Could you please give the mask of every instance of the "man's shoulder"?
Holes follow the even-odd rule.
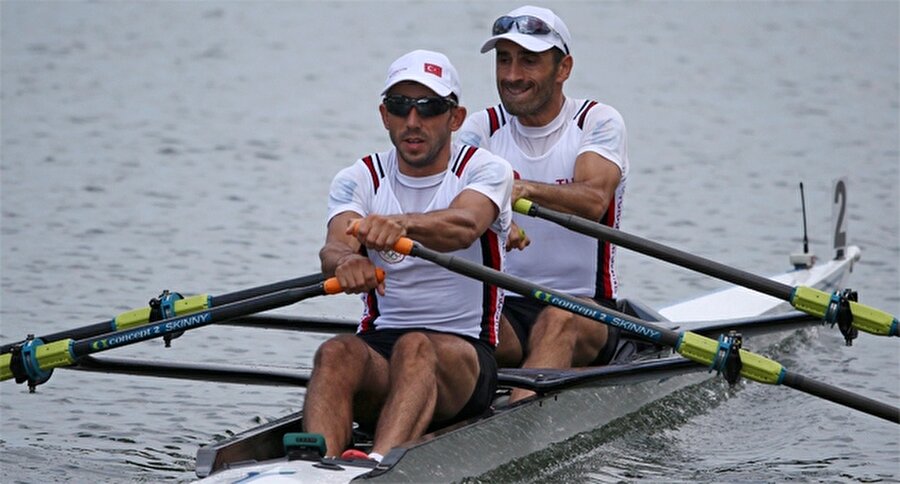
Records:
[[[571,121],[579,124],[582,129],[587,124],[591,124],[608,120],[614,120],[618,122],[622,122],[623,118],[617,109],[610,105],[594,99],[587,99],[567,98],[566,109],[570,116]]]
[[[494,153],[487,148],[473,145],[460,141],[455,146],[455,151],[457,159],[467,158],[469,163],[474,163],[480,165],[500,163],[498,164],[509,166],[509,162],[504,158]]]
[[[476,146],[484,146],[489,145],[490,138],[499,130],[508,124],[509,115],[503,108],[502,104],[497,104],[477,111],[468,116],[460,130],[460,139],[464,142]]]
[[[357,159],[352,163],[344,167],[335,175],[335,179],[352,179],[358,182],[367,180],[375,186],[376,191],[381,182],[388,174],[392,172],[391,167],[395,159],[393,150],[384,152],[375,152],[367,154]]]

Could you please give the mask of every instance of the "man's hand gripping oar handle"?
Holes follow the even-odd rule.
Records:
[[[320,283],[304,287],[287,289],[227,304],[203,311],[175,317],[129,329],[117,331],[94,337],[79,340],[65,339],[45,344],[39,339],[31,339],[10,353],[0,355],[0,381],[16,378],[17,383],[28,382],[30,389],[48,380],[54,368],[72,365],[77,359],[86,355],[172,334],[247,315],[289,305],[315,296],[340,293],[343,289],[337,279],[333,277]],[[384,272],[378,268],[376,276],[380,282],[384,280]]]
[[[596,238],[687,268],[754,290],[791,303],[793,307],[808,314],[818,317],[831,324],[838,322],[841,306],[848,302],[852,326],[862,331],[881,336],[900,336],[900,326],[896,317],[886,312],[852,301],[844,301],[838,293],[830,294],[817,289],[804,286],[794,287],[657,243],[574,215],[561,213],[538,205],[522,197],[514,202],[513,209],[518,213],[551,221],[582,234]]]

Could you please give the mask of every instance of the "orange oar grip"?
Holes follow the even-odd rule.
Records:
[[[341,286],[336,277],[332,277],[324,281],[323,286],[324,284],[324,290],[325,294],[336,294],[342,292],[343,290]]]
[[[323,286],[325,294],[335,294],[343,292],[343,289],[338,281],[337,277],[332,277],[323,282]],[[384,281],[385,277],[385,273],[383,269],[380,268],[376,268],[376,277],[379,283]]]
[[[402,237],[394,244],[394,250],[399,253],[406,255],[410,255],[413,249],[414,245],[414,241],[406,237]]]
[[[401,237],[395,244],[393,250],[399,253],[406,255],[410,255],[413,248],[414,242],[410,239],[406,237]],[[360,219],[356,219],[351,225],[351,232],[355,237],[358,232],[360,221]]]

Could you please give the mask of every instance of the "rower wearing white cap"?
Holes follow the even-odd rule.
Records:
[[[391,249],[400,237],[409,237],[425,246],[501,270],[511,218],[512,171],[508,163],[485,150],[452,142],[452,133],[462,125],[467,111],[459,105],[461,90],[457,71],[444,54],[418,49],[397,59],[389,68],[379,109],[394,148],[366,155],[335,175],[329,195],[327,240],[320,252],[323,273],[336,276],[346,292],[362,294],[363,312],[357,334],[333,337],[318,349],[304,407],[305,430],[324,436],[327,457],[380,459],[391,448],[422,435],[431,424],[446,424],[483,414],[492,403],[497,383],[496,362],[493,355],[497,342],[502,293],[496,288],[447,270],[424,259],[402,256]],[[351,447],[352,422],[374,431],[374,443],[369,455]],[[387,273],[383,284],[376,281],[376,267]]]
[[[621,115],[612,107],[594,100],[565,97],[562,87],[573,70],[573,39],[565,23],[550,9],[524,5],[499,18],[493,23],[492,36],[482,45],[481,52],[495,51],[496,85],[502,103],[471,115],[459,132],[460,141],[483,147],[511,162],[516,175],[512,199],[526,198],[542,206],[594,220],[618,228],[624,191],[629,170],[625,126]],[[615,308],[616,295],[615,246],[573,232],[549,222],[516,214],[507,247],[523,249],[508,254],[507,272],[530,281]],[[529,298],[506,296],[497,359],[501,366],[547,367],[564,368],[609,362],[617,347],[617,330]],[[517,388],[510,397],[513,402],[532,393]]]

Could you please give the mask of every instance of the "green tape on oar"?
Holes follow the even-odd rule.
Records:
[[[113,330],[122,330],[146,324],[150,321],[151,307],[143,307],[124,312],[114,318],[114,325]],[[207,309],[210,307],[210,297],[206,294],[202,294],[184,298],[174,302],[175,315],[183,315]]]
[[[13,378],[13,373],[11,368],[12,356],[10,353],[0,355],[0,381],[4,381]]]
[[[853,327],[871,334],[886,336],[898,336],[898,321],[895,317],[888,313],[854,301],[849,301],[850,308],[853,319]],[[821,318],[826,319],[833,301],[833,295],[817,289],[804,286],[795,287],[790,303],[797,309]]]
[[[514,202],[513,206],[513,210],[518,213],[526,215],[532,215],[530,212],[533,205],[531,201],[523,198],[519,198]]]
[[[748,379],[762,383],[776,385],[781,383],[784,375],[784,369],[782,365],[772,360],[752,352],[740,349],[741,375]],[[716,340],[691,332],[683,332],[675,349],[681,355],[693,361],[709,367],[714,366],[720,345]]]

